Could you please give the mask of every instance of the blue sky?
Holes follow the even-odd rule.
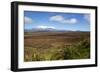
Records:
[[[82,14],[78,13],[67,13],[53,12],[44,12],[30,11],[24,11],[24,29],[30,29],[37,28],[41,28],[45,29],[46,28],[50,28],[64,30],[69,30],[78,31],[76,30],[83,31],[90,31],[90,15],[89,14],[85,14],[81,13]]]

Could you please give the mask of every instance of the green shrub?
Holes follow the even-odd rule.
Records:
[[[29,47],[25,48],[25,49],[24,52],[25,50],[24,54],[25,52],[24,56],[24,60],[27,61],[38,61],[53,60],[68,60],[72,59],[70,60],[75,59],[86,59],[90,58],[90,44],[89,40],[85,40],[81,41],[75,44],[73,44],[69,46],[65,45],[61,45],[61,47],[51,47],[47,49],[41,48],[35,48]]]
[[[64,53],[65,53],[64,59],[85,59],[90,58],[90,45],[88,41],[86,40],[84,40],[80,42],[71,46],[64,49]]]

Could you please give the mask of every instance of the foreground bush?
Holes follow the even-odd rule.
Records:
[[[90,58],[90,45],[89,41],[85,40],[82,41],[72,46],[68,47],[64,49],[65,55],[65,59],[86,59]]]
[[[80,59],[86,59],[90,58],[90,41],[88,40],[84,40],[82,41],[81,41],[75,44],[68,46],[64,45],[60,47],[52,47],[45,49],[47,48],[43,49],[45,48],[34,48],[26,47],[24,51],[25,52],[24,57],[25,61],[38,61],[53,60],[65,60]]]

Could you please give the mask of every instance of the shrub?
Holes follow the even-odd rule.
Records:
[[[61,47],[51,47],[46,49],[42,47],[43,48],[36,48],[30,47],[26,47],[24,51],[25,51],[25,55],[24,53],[25,57],[24,55],[25,59],[24,57],[25,61],[38,61],[53,60],[68,60],[72,59],[70,60],[75,59],[85,59],[90,58],[90,44],[89,40],[84,40],[79,42],[68,46],[69,45],[61,45]]]
[[[64,54],[65,52],[64,59],[85,59],[90,58],[90,43],[86,40],[82,40],[84,41],[81,41],[78,43],[64,49]]]

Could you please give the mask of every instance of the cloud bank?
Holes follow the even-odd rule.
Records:
[[[50,26],[45,26],[41,25],[43,26],[37,26],[37,28],[45,29],[49,28],[54,29],[56,27]]]
[[[25,16],[24,19],[24,24],[32,24],[33,20],[30,18]]]
[[[89,14],[85,14],[84,17],[84,19],[88,21],[89,23],[90,21],[90,15]]]
[[[57,15],[50,17],[49,21],[50,20],[51,21],[55,21],[60,23],[69,24],[74,24],[78,22],[79,21],[75,18],[66,19],[62,16],[60,15]]]

